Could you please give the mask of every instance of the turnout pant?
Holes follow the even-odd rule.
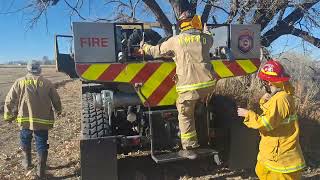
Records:
[[[255,170],[257,175],[260,180],[300,180],[302,175],[302,171],[300,170],[295,172],[289,173],[280,173],[271,171],[265,167],[262,163],[258,162],[257,162]]]
[[[200,101],[207,102],[207,99],[211,96],[214,86],[206,88],[180,93],[178,94],[178,98],[176,104],[178,112],[179,127],[180,131],[181,141],[183,149],[189,149],[199,147],[198,140],[195,123],[195,116],[194,118],[196,102]],[[204,119],[197,119],[200,121],[207,121]]]

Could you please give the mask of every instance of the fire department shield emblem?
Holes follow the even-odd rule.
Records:
[[[253,37],[254,34],[247,29],[244,30],[243,30],[239,33],[238,42],[238,49],[243,53],[247,53],[252,50],[254,44]]]

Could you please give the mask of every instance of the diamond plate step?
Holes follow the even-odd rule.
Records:
[[[187,158],[179,155],[178,152],[169,152],[171,153],[155,154],[152,157],[155,162],[160,164],[163,163],[172,162],[182,160],[187,160]],[[218,155],[218,152],[216,150],[205,148],[199,148],[194,150],[194,152],[200,157],[207,156],[211,156]]]

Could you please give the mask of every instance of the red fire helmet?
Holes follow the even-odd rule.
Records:
[[[283,67],[278,61],[274,60],[268,60],[266,64],[263,66],[258,75],[259,78],[266,81],[273,82],[284,82],[289,81],[290,77],[289,75],[285,73],[285,71]]]

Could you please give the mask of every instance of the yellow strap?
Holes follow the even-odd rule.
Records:
[[[181,139],[191,139],[195,137],[197,137],[197,135],[196,131],[192,131],[192,132],[181,134]]]
[[[262,122],[263,124],[267,129],[269,131],[273,130],[273,128],[265,116],[261,116]]]
[[[284,119],[285,120],[281,123],[284,124],[288,124],[294,121],[298,120],[298,115],[296,114],[292,115],[291,114],[288,118]]]
[[[284,119],[284,121],[280,124],[288,124],[294,121],[298,120],[298,118],[297,114],[293,114],[295,115],[290,115],[288,118]],[[269,131],[273,130],[273,128],[266,117],[265,116],[261,116],[262,122],[263,124],[267,129]]]
[[[28,122],[31,123],[37,123],[47,125],[52,125],[55,123],[51,122],[47,122],[35,120],[29,121],[31,120],[18,120],[18,123]]]
[[[271,171],[281,173],[290,173],[298,171],[306,167],[305,163],[302,163],[294,166],[280,167],[276,167],[271,165],[267,163],[265,163],[266,168],[270,170]]]
[[[54,123],[54,121],[52,120],[48,120],[36,118],[32,118],[32,117],[27,118],[19,117],[18,119],[17,117],[17,122],[20,123],[24,122],[28,122],[32,123],[33,122],[41,124],[49,125],[53,125]]]
[[[216,80],[211,80],[213,81],[209,81],[195,84],[186,85],[182,86],[177,86],[176,88],[177,92],[184,92],[198,89],[214,86],[216,84]]]

